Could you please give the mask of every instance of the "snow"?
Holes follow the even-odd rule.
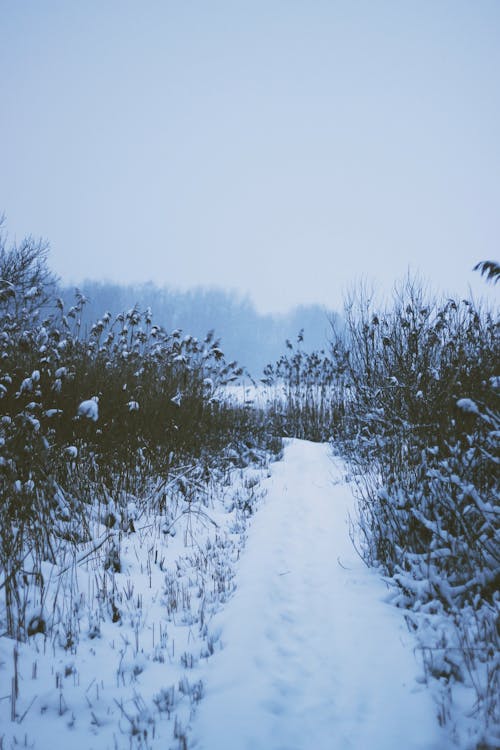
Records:
[[[466,413],[475,414],[479,414],[479,410],[477,405],[472,399],[466,398],[460,398],[456,403],[457,407],[462,411]]]
[[[348,516],[354,502],[348,485],[343,481],[344,465],[338,458],[332,465],[328,446],[292,440],[287,446],[284,461],[274,466],[265,503],[255,518],[238,573],[238,590],[224,611],[215,616],[212,626],[218,628],[223,649],[208,663],[204,678],[206,693],[195,720],[194,733],[199,750],[329,750],[442,750],[447,747],[446,737],[438,725],[431,696],[422,682],[413,650],[416,644],[405,625],[402,612],[386,603],[387,589],[376,573],[367,569],[355,552],[349,537]]]
[[[81,402],[78,407],[77,414],[79,417],[83,417],[91,420],[95,422],[98,420],[98,400],[96,396],[94,398]]]
[[[451,746],[437,722],[435,705],[416,658],[416,642],[405,626],[404,613],[387,603],[387,587],[377,573],[366,568],[350,542],[348,517],[355,503],[342,460],[331,457],[328,445],[288,440],[283,460],[266,469],[232,469],[231,481],[214,483],[196,502],[186,503],[182,494],[159,485],[157,492],[170,492],[165,514],[155,517],[156,499],[141,517],[140,499],[128,498],[125,517],[135,520],[133,533],[97,525],[91,543],[78,560],[68,559],[66,569],[57,571],[47,562],[41,565],[46,588],[61,588],[58,630],[47,639],[41,631],[20,644],[0,636],[0,679],[4,687],[0,708],[0,748],[25,743],[36,750],[51,750],[55,740],[75,750],[126,748],[222,750],[444,750]],[[45,614],[36,600],[29,607],[32,628],[45,617],[56,617],[51,606]],[[96,400],[83,402],[82,416],[93,417]],[[19,697],[13,701],[12,677],[19,673]],[[113,593],[119,620],[112,619],[108,591]],[[103,571],[100,553],[107,560]]]
[[[19,393],[31,392],[33,388],[33,382],[31,378],[25,378],[22,382],[20,388]]]
[[[182,493],[174,491],[181,476],[145,489],[145,499],[128,495],[120,501],[121,511],[110,498],[108,513],[123,518],[109,527],[89,518],[93,537],[77,554],[68,547],[64,569],[43,561],[41,572],[45,584],[42,602],[39,589],[26,589],[27,621],[33,633],[26,641],[16,642],[0,634],[0,682],[5,688],[0,698],[0,749],[21,746],[42,750],[51,750],[56,736],[61,746],[79,750],[114,750],[118,748],[180,750],[192,716],[203,694],[200,663],[209,658],[218,637],[207,624],[214,612],[225,604],[235,589],[234,568],[245,540],[248,508],[255,508],[262,494],[258,482],[268,470],[264,454],[261,467],[222,469],[205,488],[199,481],[200,466],[184,467],[182,477],[198,491],[187,503]],[[157,510],[165,492],[169,496],[160,516]],[[16,673],[19,687],[17,698],[13,689]],[[44,626],[34,634],[35,619]],[[52,600],[53,593],[60,593],[55,607]]]

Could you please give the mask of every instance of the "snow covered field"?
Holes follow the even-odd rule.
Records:
[[[77,750],[105,750],[117,748],[184,748],[190,722],[204,691],[199,665],[213,654],[217,637],[209,622],[214,612],[228,601],[235,587],[235,564],[245,541],[247,519],[263,494],[258,482],[267,472],[264,456],[262,468],[233,469],[219,473],[219,481],[203,486],[194,483],[195,495],[168,490],[167,509],[157,516],[161,489],[153,490],[150,501],[145,497],[140,504],[129,503],[128,511],[134,532],[105,529],[76,561],[70,557],[63,571],[46,563],[43,570],[45,601],[30,601],[29,608],[53,623],[49,636],[39,632],[21,644],[4,636],[0,638],[0,749],[23,747],[50,750],[56,737],[62,746]],[[178,481],[189,487],[189,472],[185,472]]]
[[[52,585],[67,585],[67,595],[57,616],[73,628],[74,644],[59,627],[57,638],[34,635],[24,644],[0,637],[0,749],[23,747],[48,750],[56,741],[75,750],[98,750],[135,748],[227,750],[442,750],[452,746],[447,733],[439,727],[431,693],[425,686],[415,650],[417,644],[405,625],[403,612],[386,602],[387,588],[379,576],[363,564],[350,541],[348,517],[354,502],[341,459],[332,459],[328,445],[289,440],[282,460],[263,470],[234,470],[231,484],[216,488],[189,507],[171,507],[171,520],[149,518],[121,541],[119,571],[108,565],[106,577],[99,580],[91,557],[68,572],[62,584],[54,574]],[[102,587],[114,587],[116,611],[99,610]]]

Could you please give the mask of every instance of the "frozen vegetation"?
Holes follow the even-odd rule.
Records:
[[[168,330],[182,329],[202,339],[208,327],[215,329],[224,343],[224,352],[231,359],[236,359],[246,370],[258,375],[266,364],[278,358],[282,352],[284,340],[295,337],[299,329],[304,328],[306,332],[307,347],[312,351],[326,346],[330,329],[330,319],[338,319],[338,314],[319,305],[302,306],[285,313],[267,314],[259,313],[249,299],[228,291],[216,288],[182,291],[166,287],[158,287],[151,283],[125,286],[111,283],[85,280],[79,288],[88,300],[86,307],[86,321],[92,321],[100,317],[105,309],[115,316],[135,303],[141,310],[150,307],[154,310],[156,322]],[[60,295],[68,308],[73,304],[74,288],[61,288]]]
[[[227,361],[214,333],[198,337],[157,325],[149,308],[130,307],[117,315],[105,310],[92,322],[85,319],[87,299],[79,292],[71,304],[59,298],[43,247],[29,240],[8,249],[0,234],[0,748],[50,748],[56,740],[77,750],[116,748],[327,750],[447,749],[491,750],[500,746],[498,612],[499,608],[498,439],[500,435],[498,317],[466,301],[434,301],[415,283],[406,280],[386,309],[361,290],[347,302],[342,330],[332,328],[329,348],[307,353],[301,333],[263,373],[261,385],[249,381],[236,361]]]

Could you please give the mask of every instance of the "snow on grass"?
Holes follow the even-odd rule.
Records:
[[[104,750],[118,748],[184,748],[188,726],[204,691],[200,665],[213,654],[218,635],[210,625],[210,618],[234,592],[234,566],[245,538],[247,520],[260,497],[259,479],[264,469],[233,470],[230,474],[221,472],[218,480],[186,498],[181,492],[168,498],[168,509],[159,516],[157,503],[151,503],[151,513],[139,512],[132,501],[126,510],[131,522],[129,532],[97,526],[93,543],[77,559],[68,555],[66,563],[58,568],[45,562],[43,569],[44,601],[36,600],[33,587],[26,595],[33,597],[27,609],[36,630],[23,644],[0,636],[0,748],[4,750],[20,746],[44,750],[52,749],[55,737],[61,746],[79,750]]]
[[[193,493],[180,491],[168,497],[167,508],[160,511],[157,497],[147,508],[131,498],[126,507],[127,531],[96,524],[94,540],[76,559],[71,556],[59,567],[43,564],[43,601],[35,598],[27,606],[32,634],[23,644],[0,636],[0,748],[32,747],[36,750],[51,750],[54,740],[75,750],[146,748],[168,750],[378,750],[448,750],[456,717],[440,728],[433,695],[419,658],[420,644],[406,626],[404,612],[389,604],[388,588],[379,575],[365,566],[351,543],[349,517],[355,505],[342,460],[331,458],[329,446],[291,439],[287,444],[284,460],[267,469],[232,470]],[[466,687],[455,692],[455,711],[469,707]],[[458,746],[469,749],[464,732]],[[263,496],[258,513],[252,513]]]
[[[79,404],[77,412],[77,416],[88,419],[97,423],[99,415],[98,397],[94,397],[83,401]]]
[[[472,399],[468,398],[460,398],[456,403],[457,406],[462,412],[477,415],[479,414],[479,410],[477,405]]]

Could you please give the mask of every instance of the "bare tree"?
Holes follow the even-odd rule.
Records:
[[[17,309],[21,306],[30,308],[35,305],[39,307],[45,305],[54,294],[57,284],[57,278],[49,268],[48,261],[49,246],[47,242],[40,239],[36,240],[31,236],[24,238],[20,244],[14,243],[8,247],[8,240],[7,233],[3,231],[4,217],[0,217],[0,300],[3,304]]]

